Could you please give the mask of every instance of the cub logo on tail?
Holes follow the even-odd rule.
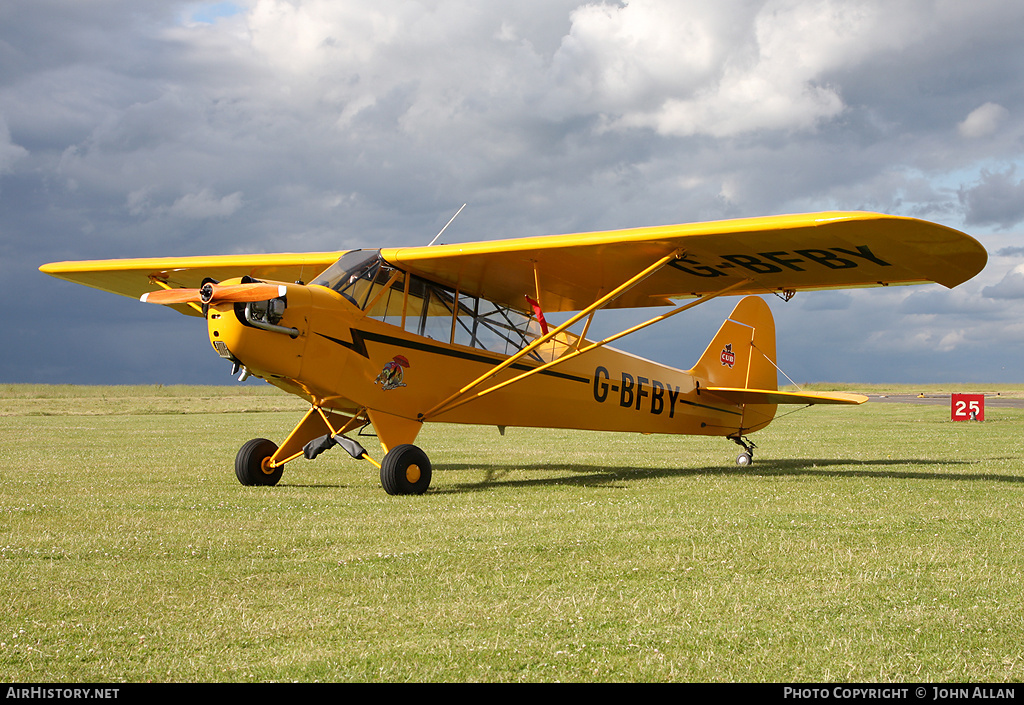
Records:
[[[732,349],[732,344],[730,343],[725,346],[721,353],[721,364],[724,366],[728,366],[730,369],[734,367],[735,361],[735,354]]]

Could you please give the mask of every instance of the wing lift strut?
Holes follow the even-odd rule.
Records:
[[[539,337],[522,349],[430,409],[418,415],[418,420],[423,422],[560,364],[701,304],[728,293],[732,290],[750,283],[751,279],[740,280],[716,292],[704,295],[696,300],[597,342],[590,343],[562,355],[556,359],[535,367],[512,378],[492,385],[481,390],[475,391],[478,387],[522,358],[534,352],[584,318],[588,318],[583,336],[589,327],[594,314],[664,267],[684,257],[684,250],[676,249],[573,316],[569,320]]]

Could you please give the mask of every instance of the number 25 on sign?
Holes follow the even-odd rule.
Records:
[[[984,394],[951,394],[951,421],[964,421],[971,420],[984,421]]]

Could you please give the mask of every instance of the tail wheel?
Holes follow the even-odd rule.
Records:
[[[283,475],[284,466],[270,467],[269,463],[270,459],[278,449],[275,443],[266,439],[259,438],[250,440],[241,447],[235,459],[235,474],[240,483],[247,486],[272,486],[277,484]]]
[[[432,474],[431,464],[426,454],[419,447],[409,444],[403,444],[392,449],[384,456],[380,471],[381,482],[386,492],[391,495],[414,494],[423,494],[429,486]]]
[[[740,435],[738,435],[728,437],[743,448],[743,452],[736,458],[736,465],[743,467],[751,465],[753,461],[753,452],[756,446],[753,442]]]

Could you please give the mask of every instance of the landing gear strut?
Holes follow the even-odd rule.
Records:
[[[753,461],[753,452],[756,446],[752,441],[741,436],[729,437],[737,444],[741,446],[744,450],[741,454],[736,457],[736,465],[743,467],[751,465]]]

